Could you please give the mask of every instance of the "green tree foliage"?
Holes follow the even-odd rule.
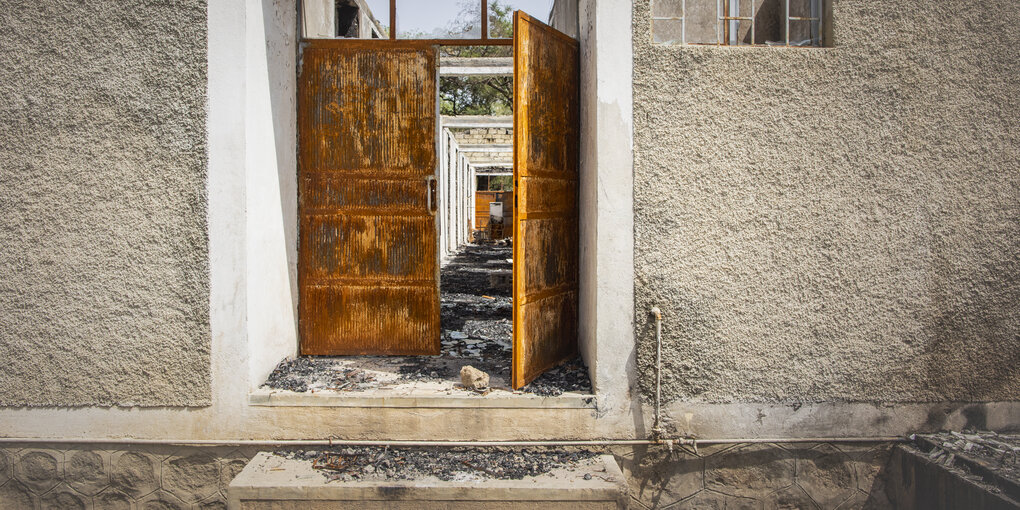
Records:
[[[508,115],[512,113],[513,103],[512,77],[448,77],[440,79],[441,114],[446,115]],[[489,38],[511,38],[513,29],[512,8],[499,0],[493,0],[488,3]],[[447,46],[442,49],[444,55],[454,57],[506,57],[511,55],[511,48],[507,46]],[[466,0],[462,3],[460,15],[451,24],[451,33],[463,32],[466,25],[471,23],[470,18],[477,15],[477,0]]]

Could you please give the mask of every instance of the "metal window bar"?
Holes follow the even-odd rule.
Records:
[[[790,15],[790,0],[785,0],[785,42],[786,46],[791,46],[790,34],[791,32],[791,21],[806,21],[811,23],[810,36],[811,45],[820,47],[822,43],[822,0],[810,0],[811,17],[796,17]]]
[[[743,21],[750,22],[750,45],[759,46],[756,42],[757,31],[756,22],[756,10],[753,2],[751,16],[730,15],[734,12],[739,13],[740,0],[717,0],[716,45],[735,45],[739,42],[735,40],[739,27],[739,22]],[[784,0],[784,46],[791,46],[790,33],[791,21],[804,21],[811,22],[811,46],[821,47],[825,34],[823,5],[822,0],[810,0],[811,17],[790,16],[790,0]],[[701,44],[699,43],[688,43],[687,38],[687,0],[681,0],[681,16],[652,16],[651,20],[672,20],[681,22],[681,44]]]
[[[720,0],[717,4],[717,10],[720,4],[723,6],[722,15],[718,17],[719,21],[724,27],[723,33],[724,37],[718,39],[720,45],[738,45],[739,25],[740,21],[749,21],[750,25],[751,45],[755,45],[755,24],[756,24],[753,0],[744,0],[747,1],[752,1],[751,6],[752,9],[751,16],[739,16],[740,10],[740,0]],[[736,16],[732,15],[734,13],[738,14]]]
[[[654,20],[681,21],[681,44],[687,44],[686,25],[686,0],[681,0],[681,16],[652,16],[651,19]]]

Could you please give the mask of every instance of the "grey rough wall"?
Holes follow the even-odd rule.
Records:
[[[654,343],[647,311],[655,304],[664,308],[665,397],[707,402],[875,401],[880,402],[1017,400],[1020,396],[1020,133],[1020,13],[1012,0],[934,2],[913,10],[891,0],[837,0],[834,4],[835,49],[809,49],[652,46],[649,31],[649,0],[634,1],[635,207],[636,314],[640,369],[646,394],[653,374]]]
[[[253,448],[155,447],[83,447],[68,449],[55,445],[38,444],[21,447],[14,445],[0,445],[0,508],[19,509],[41,508],[46,509],[102,509],[225,510],[228,484],[257,452]]]
[[[210,402],[210,349],[205,179],[206,2],[199,0],[168,0],[149,2],[22,0],[5,2],[0,17],[3,38],[0,65],[0,360],[0,405],[204,405]]]

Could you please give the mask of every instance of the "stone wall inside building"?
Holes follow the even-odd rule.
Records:
[[[483,145],[504,144],[513,144],[512,128],[452,128],[451,131],[459,144]],[[471,164],[478,165],[512,163],[512,150],[509,149],[505,152],[472,152],[468,149],[464,149]]]

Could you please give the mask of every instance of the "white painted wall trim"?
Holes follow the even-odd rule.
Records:
[[[245,130],[247,138],[245,147],[247,258],[247,326],[250,357],[250,390],[263,382],[279,361],[298,353],[297,308],[298,303],[297,264],[298,219],[297,212],[297,155],[296,96],[297,29],[295,13],[283,7],[285,0],[248,0],[246,36],[247,44]]]
[[[512,116],[441,116],[441,123],[444,128],[513,128],[513,123]]]
[[[579,33],[581,45],[581,100],[582,122],[580,202],[581,230],[579,328],[582,355],[588,363],[601,412],[622,413],[630,406],[630,389],[635,384],[634,293],[633,172],[633,104],[632,91],[633,57],[631,19],[631,3],[606,0],[581,0],[579,7]]]
[[[513,76],[513,67],[463,67],[441,66],[438,73],[442,77],[473,77],[504,76]]]

